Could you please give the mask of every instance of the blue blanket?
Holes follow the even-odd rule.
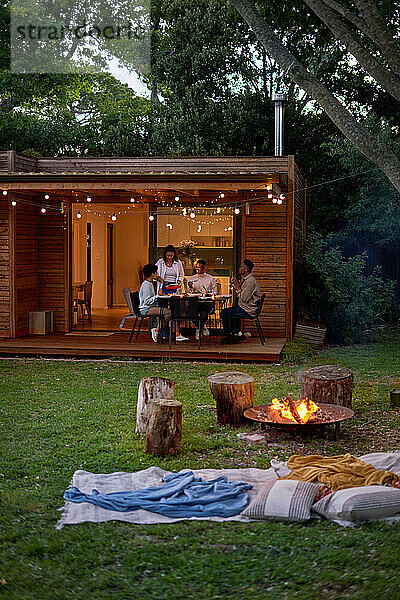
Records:
[[[75,503],[88,502],[106,509],[123,512],[132,511],[142,509],[172,517],[208,517],[212,516],[227,517],[238,514],[246,508],[248,501],[246,490],[253,488],[250,484],[243,482],[229,482],[226,477],[222,476],[207,482],[195,477],[192,471],[181,473],[173,473],[163,477],[164,484],[158,487],[150,487],[140,490],[115,492],[104,494],[94,489],[91,494],[82,493],[77,487],[73,486],[64,493],[64,499]]]

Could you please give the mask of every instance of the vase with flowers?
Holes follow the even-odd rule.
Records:
[[[196,243],[191,240],[182,240],[178,247],[178,252],[182,255],[184,263],[189,266],[193,266],[195,258],[196,250]]]

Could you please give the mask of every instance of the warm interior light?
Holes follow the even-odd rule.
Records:
[[[218,214],[221,212],[221,208],[219,206],[216,211]]]
[[[190,218],[194,219],[196,215],[195,214],[193,211],[190,213]]]
[[[80,219],[82,216],[80,212],[78,210],[77,216],[76,214],[77,219]]]
[[[266,187],[267,190],[272,190],[272,187],[269,183]]]
[[[115,221],[117,220],[116,214],[115,216],[115,213],[114,213],[111,218],[114,222]]]

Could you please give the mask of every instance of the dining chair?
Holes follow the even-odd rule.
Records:
[[[81,313],[83,324],[85,321],[85,309],[88,316],[88,320],[90,323],[92,322],[91,311],[92,289],[93,285],[93,281],[86,281],[84,285],[83,298],[79,298],[79,297],[75,299],[77,306],[81,308]]]
[[[176,344],[176,324],[185,321],[190,321],[195,322],[199,330],[198,348],[201,348],[201,321],[199,309],[199,299],[197,296],[191,297],[172,296],[170,299],[170,304],[171,314],[169,334],[169,348],[171,348],[173,337]]]
[[[241,317],[241,321],[251,321],[255,323],[256,325],[257,330],[261,345],[265,345],[265,339],[260,322],[259,317],[261,313],[266,296],[265,292],[261,296],[259,304],[256,315],[253,317],[249,317],[251,316],[245,317],[246,318]]]

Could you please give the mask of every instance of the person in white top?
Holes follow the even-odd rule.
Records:
[[[187,281],[188,291],[195,293],[205,294],[209,293],[213,294],[217,294],[217,283],[214,277],[206,272],[206,261],[200,258],[195,265],[196,274],[188,277]]]
[[[206,272],[206,261],[203,259],[199,259],[195,265],[196,274],[189,277],[187,283],[188,291],[204,295],[205,294],[217,294],[217,283],[214,277]],[[209,336],[209,331],[205,324],[214,307],[214,303],[210,302],[202,301],[200,307],[200,312],[202,331],[202,336]],[[195,336],[198,340],[200,330],[196,329]]]
[[[184,278],[184,270],[182,262],[179,260],[176,248],[172,245],[167,245],[164,250],[163,257],[158,260],[156,264],[157,268],[158,294],[160,295],[179,292]],[[188,341],[188,338],[180,334],[176,337],[176,341]]]

